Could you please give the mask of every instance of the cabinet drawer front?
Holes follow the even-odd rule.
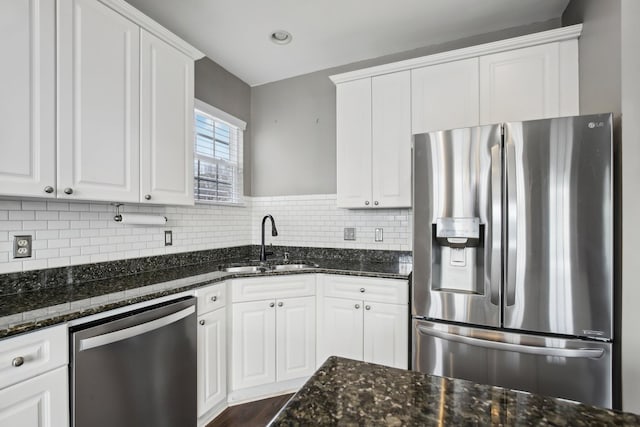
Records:
[[[66,324],[26,334],[0,341],[0,389],[27,379],[68,363],[68,336]]]
[[[206,313],[225,306],[226,304],[226,290],[225,283],[220,283],[209,286],[196,290],[197,302],[197,309],[198,315]]]
[[[297,297],[304,296],[311,296],[315,295],[315,275],[311,274],[298,274],[294,275],[250,278],[248,279],[235,279],[231,281],[232,302],[253,301],[268,299]]]
[[[407,280],[341,276],[337,275],[324,275],[322,279],[323,294],[328,297],[343,298],[398,304],[408,304],[408,284]]]

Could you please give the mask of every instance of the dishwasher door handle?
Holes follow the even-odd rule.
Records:
[[[182,310],[160,318],[144,323],[116,331],[80,340],[79,345],[79,351],[82,351],[102,346],[143,334],[168,325],[176,322],[190,315],[195,312],[195,307],[191,306]]]

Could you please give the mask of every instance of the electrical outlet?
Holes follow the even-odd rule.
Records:
[[[13,254],[13,258],[27,258],[32,256],[32,235],[24,235],[18,236],[17,234],[14,238]]]
[[[353,227],[348,227],[344,228],[344,240],[349,240],[353,241],[356,240],[355,234],[355,230],[357,230]]]
[[[375,242],[382,242],[383,240],[383,228],[376,228],[375,231]]]
[[[172,246],[172,231],[170,230],[165,230],[165,246]]]

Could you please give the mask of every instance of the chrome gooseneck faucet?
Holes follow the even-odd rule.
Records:
[[[265,215],[262,220],[262,228],[260,256],[260,261],[263,262],[267,260],[267,255],[272,255],[272,252],[266,252],[265,247],[265,223],[267,218],[271,220],[272,230],[271,232],[272,236],[278,236],[278,234],[275,223],[274,218],[270,215]]]

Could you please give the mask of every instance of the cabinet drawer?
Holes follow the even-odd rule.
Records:
[[[197,309],[198,315],[206,313],[225,306],[226,302],[226,287],[225,282],[201,288],[196,291],[197,301]]]
[[[68,333],[66,325],[60,325],[6,339],[0,342],[0,389],[64,365],[68,364]]]
[[[339,298],[346,298],[360,300],[365,300],[369,302],[379,302],[397,304],[408,304],[408,281],[400,279],[388,279],[331,275],[322,275],[320,285],[324,296]]]
[[[315,295],[315,275],[311,274],[295,274],[295,275],[263,277],[246,279],[235,279],[231,281],[232,302],[254,301],[267,299],[284,298],[306,296],[311,296]]]

